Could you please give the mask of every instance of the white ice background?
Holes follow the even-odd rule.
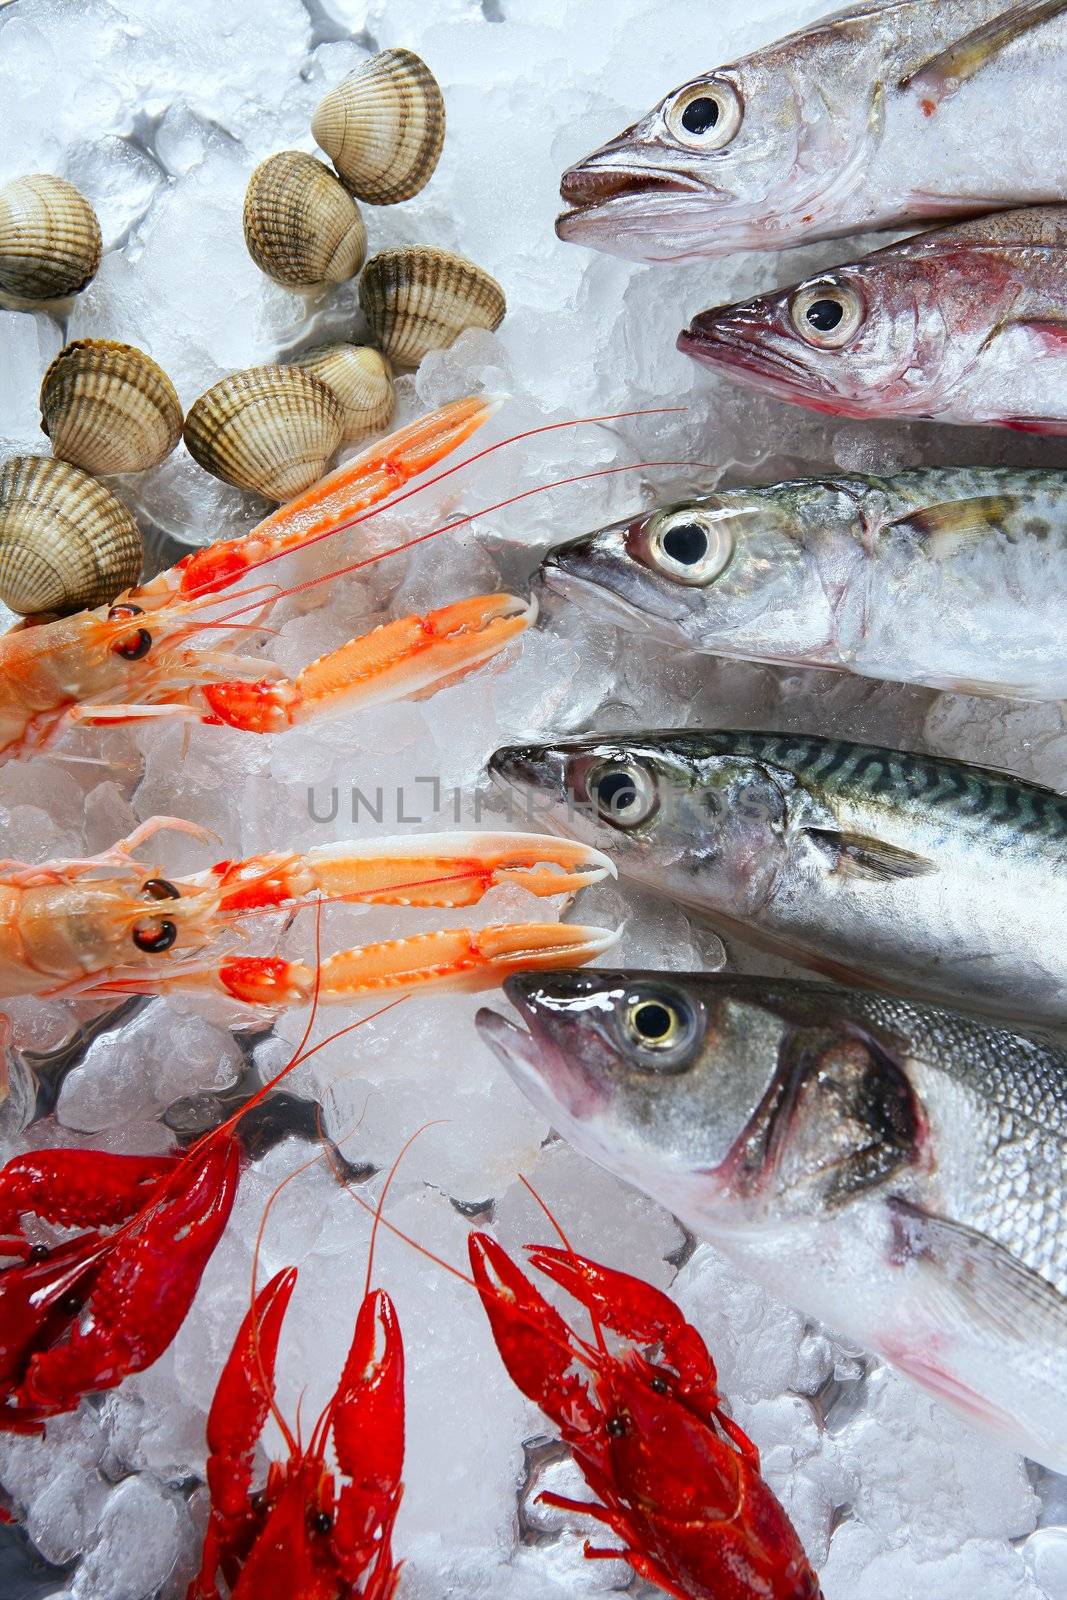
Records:
[[[43,368],[67,337],[114,337],[143,346],[169,370],[186,405],[226,371],[357,329],[354,285],[309,302],[268,282],[246,255],[239,218],[251,167],[278,148],[312,149],[310,113],[325,90],[379,47],[407,45],[425,57],[445,89],[449,133],[438,174],[410,205],[367,212],[372,250],[410,240],[459,249],[495,273],[510,303],[499,335],[469,335],[402,384],[401,420],[467,391],[507,392],[494,437],[553,420],[669,404],[680,414],[562,431],[515,446],[375,527],[378,546],[542,482],[631,460],[688,462],[555,490],[336,585],[283,614],[280,636],[255,642],[291,670],[385,616],[498,586],[525,589],[545,547],[682,487],[825,468],[888,470],[929,461],[1067,462],[1059,447],[993,433],[833,422],[727,387],[675,353],[674,336],[692,313],[849,256],[851,244],[673,268],[638,268],[555,240],[559,172],[688,76],[773,38],[830,6],[745,0],[21,0],[0,9],[0,179],[49,170],[73,179],[98,207],[107,249],[98,277],[65,318],[0,311],[0,454],[43,448],[35,400]],[[513,1248],[548,1233],[515,1174],[529,1174],[583,1251],[668,1287],[708,1339],[734,1413],[762,1449],[768,1479],[793,1516],[833,1600],[1067,1600],[1067,1487],[990,1444],[897,1377],[770,1300],[703,1247],[692,1253],[672,1217],[565,1148],[501,1073],[473,1030],[474,998],[413,1000],[317,1057],[288,1087],[324,1098],[328,1128],[354,1165],[383,1169],[418,1124],[440,1118],[405,1160],[389,1215],[440,1254],[462,1265],[472,1214]],[[384,796],[382,831],[400,831],[395,790],[433,827],[432,784],[460,787],[470,822],[487,753],[510,739],[607,725],[740,724],[838,733],[983,760],[1053,785],[1067,778],[1067,736],[1060,707],[996,704],[808,673],[708,664],[596,626],[557,603],[519,649],[436,699],[267,739],[214,728],[160,728],[86,735],[68,750],[101,763],[49,758],[0,770],[2,853],[31,861],[98,850],[153,813],[178,811],[219,834],[218,850],[181,839],[160,844],[161,868],[375,832],[369,816],[351,821],[351,786]],[[178,1339],[153,1369],[49,1427],[46,1440],[0,1441],[0,1477],[48,1570],[30,1582],[18,1560],[0,1570],[3,1594],[110,1600],[184,1596],[205,1524],[204,1419],[218,1372],[248,1298],[253,1239],[271,1188],[315,1149],[291,1138],[247,1171],[229,1229]],[[396,1531],[404,1600],[553,1600],[626,1588],[628,1568],[582,1560],[583,1526],[533,1504],[540,1487],[577,1488],[543,1421],[509,1383],[471,1291],[387,1237],[375,1273],[399,1306],[409,1360],[406,1495]],[[270,1038],[237,1042],[222,1019],[156,1000],[125,1025],[99,1034],[64,1083],[55,1119],[33,1125],[28,1139],[143,1152],[170,1146],[162,1114],[184,1096],[204,1118],[254,1057],[261,1073],[278,1067],[306,1019],[287,1015]],[[368,1226],[322,1160],[285,1188],[268,1224],[259,1275],[300,1265],[279,1359],[281,1406],[313,1417],[335,1385],[361,1293]],[[204,541],[247,528],[263,508],[207,478],[181,451],[156,472],[119,483],[151,538]],[[612,887],[567,915],[628,921],[613,962],[684,966],[722,962],[718,938],[673,908]],[[329,946],[444,921],[425,914],[343,911],[324,920]],[[56,1047],[88,1009],[29,1002],[13,1009],[23,1045]],[[478,920],[551,915],[517,891],[491,895]],[[285,948],[309,952],[309,926],[299,918]]]

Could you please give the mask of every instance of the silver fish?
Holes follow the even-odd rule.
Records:
[[[1067,4],[1060,0],[876,0],[823,18],[746,58],[686,81],[637,123],[563,174],[561,193],[569,208],[557,221],[558,236],[626,257],[652,261],[795,245],[802,241],[1067,198],[1067,150],[1061,135],[1067,108]]]
[[[753,488],[730,489],[628,518],[551,550],[541,569],[546,585],[620,624],[672,645],[744,660],[824,666],[872,677],[959,691],[1067,700],[1067,473],[1005,469],[933,468],[882,478],[855,475],[804,479]]]
[[[1040,434],[1067,434],[1067,206],[1006,212],[922,234],[779,291],[701,313],[678,338],[678,349],[739,383],[823,413],[861,418],[918,418],[950,423],[997,425]]]
[[[530,1032],[486,1009],[478,1013],[478,1027],[519,1086],[581,1152],[660,1201],[778,1295],[885,1357],[914,1381],[1011,1446],[1058,1472],[1067,1471],[1067,1058],[1052,1046],[929,1007],[818,984],[718,975],[574,970],[512,977],[504,985]]]
[[[682,730],[656,733],[624,733],[499,749],[488,763],[494,780],[527,795],[530,814],[567,835],[599,845],[613,856],[622,875],[703,912],[729,931],[831,977],[966,1006],[1030,1024],[1067,1023],[1067,799],[1048,790],[959,762],[816,737],[741,731]]]

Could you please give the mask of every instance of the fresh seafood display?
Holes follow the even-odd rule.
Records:
[[[551,550],[541,569],[546,585],[628,629],[679,647],[745,660],[822,666],[888,680],[963,691],[1054,700],[1067,699],[1067,473],[990,468],[928,468],[882,478],[855,475],[801,479],[759,487],[722,490],[630,517]]]
[[[395,388],[389,364],[378,351],[368,346],[338,344],[314,348],[297,358],[295,364],[324,382],[341,403],[343,414],[343,442],[347,443],[385,427],[391,420],[395,405]]]
[[[528,1028],[482,1009],[478,1026],[518,1084],[581,1151],[655,1197],[778,1294],[885,1356],[909,1377],[1001,1440],[1059,1472],[1067,1470],[1067,1263],[1063,1232],[1067,1136],[1067,1056],[1054,1047],[911,1001],[799,981],[724,974],[598,971],[511,978],[504,987]]]
[[[1062,58],[1067,46],[1067,20],[1061,0],[870,0],[823,17],[739,60],[693,77],[671,92],[642,119],[564,173],[560,191],[568,208],[556,222],[559,237],[635,259],[654,260],[786,247],[820,238],[1067,198],[1067,163],[1062,144]],[[1026,115],[1013,120],[1010,139],[992,108],[1006,100],[1026,107]]]
[[[1050,206],[1001,213],[922,234],[779,291],[700,313],[679,336],[678,349],[739,383],[827,414],[864,418],[894,417],[1001,426],[1039,434],[1067,434],[1067,208]]]
[[[360,280],[359,295],[361,307],[385,356],[400,369],[414,369],[429,351],[448,348],[463,331],[471,327],[494,331],[503,320],[507,306],[502,289],[488,273],[464,258],[442,250],[419,247],[408,247],[380,252],[370,260]]]
[[[280,1271],[262,1288],[244,1319],[219,1381],[208,1421],[208,1478],[212,1502],[201,1568],[188,1590],[188,1600],[218,1600],[220,1573],[233,1600],[256,1595],[359,1595],[362,1600],[389,1600],[396,1592],[400,1570],[392,1555],[391,1534],[401,1500],[404,1445],[403,1343],[395,1309],[385,1291],[368,1289],[358,1311],[353,1339],[335,1394],[315,1424],[306,1446],[284,1421],[273,1396],[276,1355],[284,1317],[298,1278],[295,1267]],[[271,1460],[265,1489],[250,1493],[254,1451],[269,1414],[280,1424],[289,1453],[287,1461]],[[340,1486],[325,1461],[328,1444],[337,1462]]]
[[[138,348],[114,341],[86,339],[67,344],[44,373],[40,394],[43,432],[50,438],[55,455],[91,473],[138,472],[159,464],[176,446],[182,434],[183,414],[179,398],[169,377],[154,360]]]
[[[412,50],[388,49],[378,53],[326,94],[316,109],[311,123],[313,136],[332,161],[342,181],[354,196],[372,205],[391,205],[415,197],[435,172],[443,147],[446,115],[443,95],[429,68]]]
[[[193,876],[172,880],[134,857],[133,851],[166,827],[197,834],[203,831],[172,818],[154,818],[101,856],[42,864],[0,863],[0,994],[163,992],[215,993],[265,1011],[307,1003],[348,1002],[372,991],[435,988],[475,989],[497,984],[504,973],[526,965],[573,964],[603,952],[615,939],[608,930],[557,923],[526,923],[442,930],[341,951],[316,964],[231,953],[244,919],[268,909],[334,902],[453,908],[474,904],[495,884],[515,883],[537,897],[570,893],[605,877],[613,868],[600,852],[547,837],[524,834],[439,834],[316,847],[302,854],[278,852],[216,863]],[[231,949],[218,948],[229,934]]]
[[[143,561],[143,542],[132,513],[111,490],[77,466],[48,457],[14,455],[0,466],[0,600],[19,615],[85,613],[87,608],[102,608],[140,577]],[[50,673],[57,685],[75,664],[64,656],[77,637],[72,624],[61,624],[58,630],[0,636],[0,728],[14,727],[19,716],[15,705],[23,692],[13,676],[27,646],[43,645],[39,683],[42,688]],[[1,733],[1,760],[9,740]],[[32,708],[33,687],[27,691]]]
[[[662,733],[614,734],[497,750],[489,764],[494,779],[529,796],[538,819],[610,850],[621,874],[707,914],[729,929],[832,977],[956,1003],[1034,1024],[1067,1022],[1067,798],[1009,776],[953,761],[823,738],[746,731],[680,730]]]
[[[666,1295],[644,1281],[578,1255],[569,1247],[527,1246],[530,1264],[580,1302],[591,1318],[595,1343],[578,1336],[488,1233],[469,1234],[470,1265],[502,1359],[512,1379],[561,1432],[596,1500],[579,1502],[546,1491],[543,1503],[596,1518],[621,1541],[617,1547],[584,1546],[588,1559],[623,1558],[639,1576],[684,1600],[822,1600],[819,1585],[789,1518],[760,1475],[759,1450],[722,1409],[715,1366],[701,1336]],[[608,1350],[604,1329],[626,1341],[622,1354]],[[654,1346],[660,1353],[652,1360],[640,1349]]]
[[[340,180],[321,162],[301,151],[284,151],[268,158],[257,167],[248,182],[243,217],[245,239],[250,255],[263,272],[287,288],[309,290],[346,281],[357,273],[366,255],[367,232],[355,200]]]
[[[158,718],[180,718],[274,733],[325,713],[339,714],[413,694],[424,694],[487,661],[533,620],[535,609],[517,597],[496,594],[463,601],[426,615],[399,618],[312,663],[292,681],[265,659],[238,657],[215,646],[263,621],[280,590],[271,584],[233,589],[265,564],[347,527],[459,446],[487,419],[492,407],[481,400],[457,401],[393,434],[279,509],[244,537],[203,547],[146,584],[116,594],[113,604],[5,635],[0,641],[0,760],[44,748],[75,724],[100,725]],[[207,636],[210,648],[195,648]]]

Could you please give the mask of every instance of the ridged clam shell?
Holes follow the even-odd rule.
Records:
[[[395,391],[389,363],[372,347],[338,344],[313,349],[298,358],[295,364],[319,378],[334,392],[343,407],[345,422],[344,442],[351,442],[367,434],[384,428],[392,416],[395,405]]]
[[[11,181],[0,190],[0,291],[27,302],[46,302],[80,291],[89,283],[99,267],[102,245],[100,225],[92,206],[76,188],[64,180],[48,174],[34,174]]]
[[[269,276],[286,287],[303,288],[346,281],[358,271],[366,255],[366,231],[355,201],[337,177],[322,163],[306,153],[288,151],[271,156],[253,171],[246,193],[243,218],[246,244],[256,264]]]
[[[159,464],[174,449],[182,434],[183,412],[174,386],[158,364],[138,348],[114,341],[80,340],[67,345],[55,358],[45,373],[40,392],[43,431],[51,438],[54,455],[93,473],[138,472]]]
[[[185,421],[184,440],[191,454],[203,468],[222,480],[277,501],[290,500],[317,480],[342,441],[344,429],[343,406],[331,389],[318,378],[298,367],[265,366],[236,372],[208,389],[193,405]]]
[[[369,261],[359,284],[359,301],[382,351],[395,366],[414,369],[429,350],[448,348],[462,331],[473,326],[495,331],[505,315],[506,303],[502,287],[486,272],[468,260],[439,249],[413,246],[383,251]]]
[[[413,197],[427,184],[438,163],[445,134],[445,107],[440,87],[422,59],[407,49],[388,49],[376,55],[327,94],[319,104],[312,119],[312,135],[331,159],[345,184],[361,199],[375,205],[390,205]]]
[[[0,600],[23,616],[40,612],[67,613],[107,604],[139,578],[142,564],[142,541],[130,510],[105,486],[70,463],[45,457],[15,455],[0,467]]]

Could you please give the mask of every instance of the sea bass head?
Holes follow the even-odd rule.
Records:
[[[548,818],[556,831],[606,848],[625,875],[688,903],[714,903],[724,916],[752,918],[773,894],[778,878],[789,861],[790,811],[784,776],[771,771],[756,758],[731,747],[734,736],[681,730],[654,734],[604,734],[550,744],[503,747],[489,759],[489,773],[499,785],[526,798],[529,817]]]
[[[922,1113],[902,1071],[875,1041],[854,1026],[830,987],[724,975],[578,969],[508,978],[504,990],[526,1025],[525,1030],[484,1008],[477,1017],[479,1029],[524,1092],[578,1149],[689,1218],[702,1217],[729,1225],[817,1210],[845,1198],[864,1156],[876,1182],[917,1159],[924,1136]],[[881,1149],[881,1160],[869,1162],[872,1145]]]
[[[855,522],[855,498],[846,485],[812,479],[763,488],[728,490],[641,513],[554,548],[546,557],[540,573],[547,586],[623,627],[680,647],[775,660],[817,656],[833,639],[833,606],[821,579],[814,550],[804,539],[805,527],[849,529]]]
[[[769,250],[840,231],[840,201],[861,178],[877,131],[878,72],[864,76],[865,39],[858,24],[847,32],[817,26],[731,64],[692,78],[673,90],[639,121],[564,173],[560,193],[568,208],[556,222],[558,237],[632,259],[657,261],[754,249]],[[828,97],[821,87],[826,70],[839,72],[850,85],[848,92]]]

